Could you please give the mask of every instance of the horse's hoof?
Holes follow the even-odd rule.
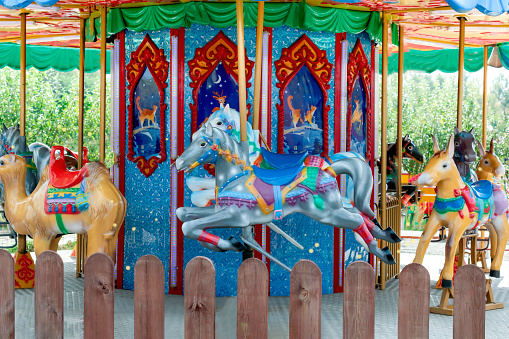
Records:
[[[242,243],[236,239],[232,236],[228,238],[228,240],[236,250],[237,252],[241,252],[245,250],[246,248],[246,246]]]
[[[398,243],[401,242],[401,238],[393,231],[391,227],[386,227],[388,228],[384,230],[385,233],[389,235],[392,241],[390,242],[394,243]]]
[[[380,224],[376,218],[373,218],[371,221],[377,226],[381,229],[382,228]]]
[[[500,278],[500,270],[490,270],[490,276],[496,278]]]
[[[396,264],[396,262],[389,248],[390,247],[386,247],[382,249],[383,254],[384,252],[385,260],[383,260],[386,264],[391,265]]]
[[[442,288],[451,288],[453,287],[453,283],[452,280],[442,279]]]

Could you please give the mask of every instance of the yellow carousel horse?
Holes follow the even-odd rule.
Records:
[[[500,277],[500,272],[505,246],[509,237],[509,224],[507,218],[507,199],[505,195],[501,196],[494,185],[489,180],[480,180],[470,185],[466,184],[461,178],[453,159],[454,153],[454,137],[451,136],[447,147],[443,152],[439,149],[437,141],[433,136],[434,154],[417,180],[418,185],[436,186],[436,199],[430,216],[425,226],[418,245],[415,258],[413,262],[421,264],[425,253],[431,239],[441,225],[449,227],[449,235],[446,243],[444,268],[442,274],[442,288],[452,288],[453,267],[455,255],[459,241],[464,232],[485,224],[490,220],[498,240],[496,247],[492,246],[493,258],[490,274],[493,277]],[[496,157],[490,158],[492,161],[496,160],[500,163]]]
[[[123,196],[110,180],[109,172],[104,164],[97,162],[88,163],[79,171],[68,171],[63,156],[55,160],[55,146],[53,150],[50,165],[45,168],[41,176],[41,180],[35,190],[28,197],[25,190],[26,163],[24,159],[17,155],[6,155],[0,158],[0,178],[5,188],[5,214],[10,224],[17,233],[32,236],[34,243],[34,248],[37,256],[47,250],[56,250],[56,236],[69,233],[88,234],[88,256],[99,251],[110,256],[114,262],[118,232],[125,216],[127,203]],[[60,146],[60,154],[64,155],[64,150]]]

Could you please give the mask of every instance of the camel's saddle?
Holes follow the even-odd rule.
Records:
[[[87,174],[89,168],[85,167],[79,170],[68,170],[65,159],[65,152],[67,152],[77,159],[79,155],[62,146],[53,146],[51,151],[49,169],[50,184],[56,188],[69,188],[80,184],[83,179]],[[88,162],[88,150],[85,146],[83,149],[83,166]]]

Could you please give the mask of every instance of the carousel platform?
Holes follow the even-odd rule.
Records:
[[[64,278],[64,338],[83,338],[83,279],[76,279],[74,258],[70,258],[71,251],[60,251],[64,264],[65,273]],[[385,291],[376,290],[375,338],[394,338],[397,333],[397,316],[399,280],[393,279],[387,283]],[[133,317],[134,309],[133,302],[134,292],[126,290],[115,290],[115,337],[125,339],[134,338]],[[322,297],[322,338],[342,338],[342,320],[343,294],[329,294]],[[16,290],[16,338],[34,338],[34,290]],[[269,297],[269,339],[288,338],[289,328],[289,297]],[[221,297],[216,300],[216,338],[236,338],[236,297]],[[165,326],[166,338],[184,338],[184,296],[165,295]],[[442,291],[434,288],[443,264],[443,243],[432,243],[425,258],[424,266],[430,271],[431,283],[430,305],[438,305]],[[509,305],[507,308],[486,312],[486,338],[494,338],[501,333],[509,333]],[[430,314],[430,338],[452,338],[453,317]],[[495,300],[509,304],[509,261],[506,254],[501,274],[502,278],[493,280],[493,289]],[[401,257],[403,265],[411,262],[417,242],[406,238],[402,244]]]

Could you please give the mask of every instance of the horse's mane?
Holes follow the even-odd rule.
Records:
[[[220,147],[223,150],[229,150],[232,154],[236,154],[239,160],[245,160],[246,164],[250,164],[248,156],[244,152],[239,142],[238,142],[233,138],[225,132],[217,128],[213,128],[214,136],[212,137],[219,139]]]

